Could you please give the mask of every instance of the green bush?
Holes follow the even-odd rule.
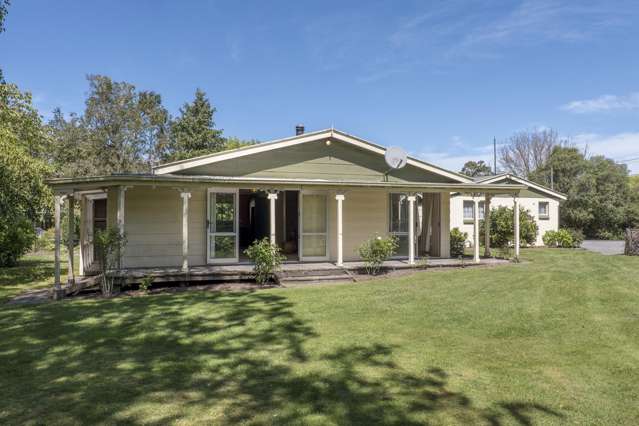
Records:
[[[461,231],[456,227],[451,230],[450,235],[450,252],[452,257],[456,257],[461,256],[464,254],[465,245],[468,235],[467,233]]]
[[[547,231],[542,238],[544,243],[547,247],[556,248],[556,247],[565,248],[574,248],[579,247],[583,239],[583,235],[573,230],[567,229],[560,229],[557,231]],[[575,237],[582,239],[580,240],[575,240]]]
[[[111,227],[103,231],[99,230],[95,233],[94,238],[95,252],[101,276],[101,286],[102,294],[106,297],[110,297],[113,293],[115,278],[112,271],[119,267],[120,257],[126,244],[126,236],[120,233],[118,227]]]
[[[398,247],[397,237],[392,235],[385,238],[378,235],[376,235],[367,240],[358,247],[358,252],[365,264],[365,269],[368,274],[373,275],[378,273],[384,261],[385,261],[394,255]]]
[[[514,244],[514,218],[513,209],[507,207],[501,206],[495,209],[491,209],[490,216],[490,243],[492,247],[500,248]],[[519,216],[520,234],[520,246],[534,245],[537,237],[538,229],[537,225],[533,217],[525,210],[520,208]],[[484,221],[480,220],[480,239],[484,240],[485,230]]]
[[[571,234],[572,238],[572,244],[573,248],[579,248],[583,242],[585,237],[584,238],[584,234],[581,230],[577,229],[567,228],[565,229]]]
[[[143,292],[147,293],[150,289],[154,280],[154,276],[146,276],[141,279],[139,286],[139,287]]]
[[[255,278],[258,283],[262,285],[268,282],[272,277],[275,271],[279,269],[281,262],[286,258],[281,254],[280,249],[277,245],[271,244],[268,237],[254,241],[244,252],[254,264],[254,268]]]
[[[33,246],[37,238],[33,227],[29,220],[23,218],[19,219],[7,217],[2,217],[0,220],[0,266],[15,266],[19,258],[28,252]]]

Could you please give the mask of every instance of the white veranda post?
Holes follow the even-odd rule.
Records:
[[[473,243],[473,251],[474,249],[473,259],[474,263],[480,263],[480,248],[479,225],[479,197],[473,196],[473,229],[474,234],[473,235],[474,238]]]
[[[408,218],[409,228],[408,239],[408,243],[409,265],[415,265],[415,232],[414,213],[416,197],[415,195],[410,195],[407,197],[408,203]]]
[[[124,186],[119,186],[117,194],[117,214],[116,219],[117,225],[120,235],[124,235],[125,231],[124,221],[125,209],[125,194],[128,187]],[[122,254],[120,251],[118,254],[118,268],[122,267]]]
[[[54,287],[57,291],[61,290],[60,273],[60,254],[61,232],[60,220],[61,212],[61,205],[64,201],[64,196],[59,195],[55,195],[54,200],[54,271]]]
[[[491,257],[490,238],[490,207],[492,195],[486,193],[484,203],[484,218],[485,244],[484,257]]]
[[[188,230],[189,208],[189,200],[191,197],[191,193],[186,191],[181,191],[182,205],[182,271],[188,271],[189,267],[188,256],[189,254],[188,249],[189,245],[188,238]]]
[[[273,191],[268,193],[268,198],[270,202],[270,243],[275,246],[276,243],[276,201],[278,197],[277,192]]]
[[[337,266],[343,266],[343,206],[343,202],[345,198],[345,194],[338,194],[335,196],[337,203]]]
[[[513,210],[514,218],[513,217],[514,223],[514,241],[515,259],[519,260],[520,252],[520,239],[519,206],[519,200],[518,195],[514,195],[514,206]]]
[[[68,219],[67,242],[68,260],[67,283],[71,286],[75,284],[74,269],[74,257],[75,223],[74,212],[75,200],[73,195],[69,195],[67,198],[68,210]]]

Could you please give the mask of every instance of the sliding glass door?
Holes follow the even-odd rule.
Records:
[[[408,236],[409,224],[408,205],[407,195],[400,193],[390,193],[389,214],[389,233],[395,236],[398,241],[398,248],[396,252],[396,257],[408,257],[408,246],[409,242]]]
[[[208,213],[207,217],[208,239],[207,243],[208,247],[208,263],[232,263],[238,261],[237,205],[238,195],[237,190],[233,189],[209,189],[208,194]]]
[[[301,260],[328,260],[327,217],[327,193],[302,192],[300,199],[300,206],[302,219],[300,225],[300,252]]]

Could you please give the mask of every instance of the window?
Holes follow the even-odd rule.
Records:
[[[394,193],[390,194],[389,211],[389,232],[397,237],[399,245],[396,255],[399,256],[408,256],[408,230],[409,226],[408,219],[408,202],[406,194]]]
[[[539,219],[549,219],[549,202],[539,202],[538,207],[538,213]]]
[[[463,203],[463,216],[464,222],[470,222],[474,221],[474,202],[471,200],[465,200]]]
[[[482,220],[485,218],[485,210],[484,201],[480,201],[479,204],[479,219]]]

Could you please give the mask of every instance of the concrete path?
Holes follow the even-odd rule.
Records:
[[[582,242],[581,248],[591,251],[606,255],[616,255],[624,253],[624,247],[625,243],[623,240],[619,241],[601,240],[586,240]]]

